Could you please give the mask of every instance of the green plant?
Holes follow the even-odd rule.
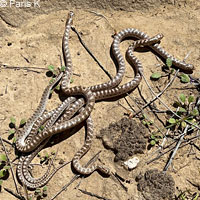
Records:
[[[42,164],[43,163],[48,164],[48,163],[52,158],[53,156],[54,158],[55,152],[56,151],[52,151],[51,154],[47,154],[49,153],[45,151],[43,153],[39,152],[37,156],[40,158],[40,163]]]
[[[156,72],[152,73],[152,74],[150,78],[153,80],[157,80],[161,78],[162,77],[160,72]]]
[[[186,74],[181,74],[180,77],[181,82],[184,83],[189,83],[190,81],[190,77]]]
[[[191,95],[189,96],[188,97],[183,94],[180,94],[178,100],[174,102],[174,107],[178,108],[177,109],[176,114],[180,116],[182,118],[180,119],[175,118],[177,117],[172,117],[168,119],[169,126],[168,124],[167,128],[173,127],[177,125],[182,128],[184,128],[186,127],[186,123],[185,120],[186,120],[194,124],[196,124],[196,117],[199,116],[199,111],[191,105],[195,102],[195,100],[194,96]]]
[[[37,199],[42,199],[46,197],[47,197],[47,193],[48,189],[47,186],[45,186],[41,189],[42,188],[36,188],[35,193],[35,197],[36,195]]]
[[[143,124],[148,127],[148,126],[153,124],[154,122],[152,120],[148,119],[147,115],[145,114],[143,114],[141,118],[140,118]]]
[[[55,77],[57,76],[59,72],[65,72],[66,68],[65,66],[61,66],[60,68],[56,69],[55,68],[53,65],[49,65],[48,68],[49,71],[47,73],[50,78],[51,76],[51,79],[49,83],[51,84],[54,80],[55,82]],[[61,87],[59,83],[55,88],[55,90],[59,91]],[[73,79],[71,79],[70,82],[71,84],[73,81]],[[52,89],[51,94],[53,91]]]
[[[9,126],[10,127],[8,139],[11,140],[12,138],[12,141],[13,145],[16,141],[16,137],[15,136],[16,132],[26,124],[26,119],[21,119],[19,124],[17,127],[16,123],[16,119],[14,117],[10,117],[10,121]]]
[[[7,171],[11,168],[10,167],[8,163],[7,156],[4,154],[0,154],[0,185],[4,184],[3,183],[3,179],[4,181],[8,175],[9,172]]]
[[[171,68],[172,64],[172,62],[171,58],[167,58],[166,61],[166,66],[168,70],[171,70],[169,71],[167,76],[173,73],[175,71],[173,70],[175,69]],[[163,75],[159,72],[153,72],[155,73],[151,73],[153,74],[149,77],[153,80],[158,80],[162,77],[167,75]]]
[[[176,199],[179,200],[198,200],[199,198],[199,193],[195,192],[196,193],[192,193],[190,190],[186,190],[184,191],[180,191],[180,194],[178,195]]]
[[[156,133],[152,133],[151,137],[150,135],[149,144],[152,146],[156,146],[154,145],[159,144],[160,140],[164,138],[163,137],[159,132],[154,132]]]

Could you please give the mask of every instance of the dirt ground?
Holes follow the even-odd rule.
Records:
[[[80,33],[86,45],[110,74],[115,75],[116,69],[110,56],[110,48],[113,40],[112,35],[125,28],[136,28],[153,36],[159,33],[163,33],[164,37],[161,42],[161,46],[171,54],[182,60],[190,52],[187,62],[196,66],[193,74],[196,78],[200,76],[200,41],[200,3],[196,1],[181,1],[175,5],[165,4],[142,10],[110,9],[78,9],[72,8],[64,10],[54,10],[46,13],[28,14],[32,17],[21,20],[16,26],[11,12],[7,21],[4,14],[5,9],[1,11],[0,28],[0,81],[0,113],[1,135],[4,139],[8,139],[10,117],[15,117],[18,125],[22,118],[28,119],[36,108],[40,100],[42,93],[49,82],[50,78],[46,76],[46,70],[39,70],[31,71],[6,68],[6,66],[30,67],[39,67],[45,69],[50,65],[60,67],[60,61],[62,38],[68,13],[72,9],[75,13],[73,24]],[[121,162],[114,162],[115,154],[112,150],[104,147],[99,137],[94,139],[91,150],[82,158],[84,164],[96,153],[101,150],[98,162],[104,164],[117,173],[127,181],[122,182],[128,189],[127,193],[114,178],[105,177],[96,172],[81,180],[79,189],[93,193],[105,199],[120,200],[141,200],[145,198],[137,188],[138,183],[134,180],[139,174],[151,169],[163,170],[169,155],[169,153],[154,162],[146,164],[158,147],[157,145],[149,150],[145,149],[143,154],[136,154],[140,161],[137,168],[131,171],[121,166]],[[200,184],[198,179],[200,171],[199,162],[200,152],[196,149],[192,149],[195,154],[188,155],[192,147],[188,145],[183,148],[179,149],[168,172],[175,182],[175,194],[179,195],[181,191],[190,190],[192,194],[199,190],[186,180]],[[72,87],[76,85],[89,86],[108,81],[109,79],[81,45],[75,33],[71,30],[70,43],[70,49],[75,73],[81,76],[73,75]],[[103,101],[96,103],[95,108],[92,113],[96,135],[100,134],[101,129],[108,127],[110,123],[118,121],[128,113],[126,109],[119,105],[119,99],[111,101]],[[42,151],[50,152],[59,150],[54,164],[58,166],[59,160],[70,161],[78,149],[84,144],[85,130],[83,126],[81,129],[71,136]],[[145,77],[156,92],[163,89],[169,80],[166,76],[156,82],[150,80],[150,75],[154,72],[161,71],[161,62],[150,51],[142,53],[136,52],[135,54],[143,64]],[[44,199],[49,199],[71,180],[74,175],[70,164],[58,171],[48,184],[48,196]],[[191,84],[184,84],[177,78],[170,88],[162,95],[162,99],[171,109],[174,101],[180,93],[198,95],[198,90],[190,89],[195,87]],[[75,188],[81,179],[78,179],[55,199],[59,200],[86,199],[97,199],[84,193]],[[4,190],[4,187],[15,191],[14,183],[10,172],[8,179],[3,182],[0,200],[17,199]],[[134,101],[144,103],[136,88],[127,99],[134,109],[139,110]],[[148,101],[153,98],[143,79],[139,86],[143,97]],[[54,93],[48,103],[47,110],[51,110],[60,104],[58,94]],[[158,127],[163,128],[162,124],[147,108],[145,111]],[[133,73],[127,62],[127,70],[123,83],[133,78]],[[14,150],[10,145],[5,144],[11,160],[15,159]],[[124,55],[131,40],[123,42],[120,47]],[[145,130],[148,137],[157,128],[152,125]],[[41,166],[35,166],[33,173],[36,177],[41,173]],[[120,98],[120,103],[129,110],[130,108],[124,98]],[[165,122],[169,116],[160,112],[159,118]],[[157,101],[156,106],[161,110],[167,110]],[[24,194],[23,187],[18,183],[19,190]],[[140,127],[140,121],[135,119]],[[39,163],[38,157],[34,162]],[[0,154],[4,152],[2,146]],[[17,167],[13,166],[14,172]],[[33,191],[28,192],[33,195]]]

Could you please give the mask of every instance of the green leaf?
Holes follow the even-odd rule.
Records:
[[[5,169],[1,169],[0,172],[0,178],[4,177],[6,174],[6,170]]]
[[[46,191],[47,191],[47,186],[44,186],[43,188],[43,192]]]
[[[4,166],[3,169],[8,170],[12,167],[10,166],[6,165],[8,166]]]
[[[53,73],[56,77],[58,73],[59,72],[55,71]]]
[[[14,137],[12,142],[15,143],[16,143],[16,137]]]
[[[184,121],[181,122],[181,127],[184,128],[187,126],[186,122]]]
[[[146,120],[142,120],[143,125],[147,125],[147,124]]]
[[[16,119],[14,117],[10,117],[10,120],[12,124],[15,124],[16,123]]]
[[[198,200],[199,194],[197,193],[195,197],[194,196],[193,200]]]
[[[153,146],[157,143],[156,142],[155,140],[151,140],[150,142],[151,146]]]
[[[162,75],[158,72],[156,72],[151,75],[151,79],[158,80],[161,76]]]
[[[173,118],[171,118],[167,121],[171,124],[175,124],[176,122],[177,121]]]
[[[155,121],[151,120],[149,122],[150,125],[154,124],[154,122]]]
[[[187,111],[185,108],[181,107],[180,106],[178,112],[184,113],[188,112]]]
[[[143,118],[146,119],[147,119],[147,115],[146,114],[142,114]]]
[[[186,98],[187,97],[183,94],[180,94],[179,98],[183,104],[184,102],[185,104]]]
[[[49,71],[54,72],[54,66],[53,65],[49,65],[48,68]]]
[[[156,136],[155,138],[155,135],[151,135],[151,139],[154,140],[155,140]]]
[[[51,85],[55,80],[55,78],[52,78],[49,82]]]
[[[64,72],[66,69],[66,67],[64,66],[61,67],[61,72]]]
[[[61,87],[60,84],[55,87],[56,90],[60,90]]]
[[[158,138],[155,138],[155,142],[157,143],[159,141]]]
[[[41,159],[42,162],[46,160],[45,159],[43,156]]]
[[[10,129],[9,132],[10,136],[11,135],[15,133],[15,129]]]
[[[44,151],[44,157],[47,158],[49,157],[49,155],[47,151]]]
[[[0,180],[0,185],[2,185],[3,181],[4,180]]]
[[[6,162],[7,160],[7,158],[5,154],[0,154],[0,161],[2,161]]]
[[[41,192],[40,188],[36,188],[35,192],[37,193],[41,193]]]
[[[24,125],[26,123],[26,119],[21,119],[20,124],[20,126]]]
[[[166,61],[166,65],[170,68],[172,66],[172,62],[171,58],[167,58]]]
[[[190,82],[190,79],[188,75],[187,74],[183,74],[179,77],[181,77],[181,81],[182,83],[186,83]]]
[[[195,123],[196,121],[196,120],[192,118],[188,118],[187,121],[191,123]]]
[[[193,109],[191,113],[192,116],[198,116],[199,115],[199,111],[197,109]]]
[[[176,69],[171,69],[171,73],[170,71],[171,75],[175,70]]]
[[[74,81],[71,77],[70,83],[73,83]]]
[[[188,98],[188,102],[189,104],[193,102],[194,102],[194,96],[191,96],[191,94]]]

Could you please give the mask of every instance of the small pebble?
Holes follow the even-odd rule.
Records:
[[[137,167],[137,165],[139,162],[140,161],[139,158],[135,157],[132,158],[124,162],[125,165],[128,166],[129,169],[133,169]]]

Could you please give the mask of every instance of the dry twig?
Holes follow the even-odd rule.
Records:
[[[54,195],[50,200],[53,200],[59,196],[57,195],[59,195],[64,191],[66,191],[67,187],[70,185],[81,176],[83,175],[78,174],[74,176],[69,183],[68,183],[64,186],[63,186],[61,190]],[[94,157],[93,155],[93,159],[92,157],[84,167],[88,167],[91,163],[95,162],[95,161],[100,153],[101,152],[100,150],[97,154],[96,153]]]
[[[179,139],[179,140],[170,158],[168,162],[164,168],[163,171],[166,172],[172,162],[173,159],[178,149],[179,148],[182,141],[184,137],[188,130],[189,126],[188,124],[185,128],[183,133]]]
[[[80,42],[82,45],[86,50],[89,54],[95,61],[100,67],[107,75],[112,81],[112,76],[110,74],[101,64],[93,54],[88,48],[83,41],[80,35],[76,29],[74,28],[76,27],[71,27],[73,31],[77,34],[78,37]]]
[[[106,198],[93,193],[80,189],[77,189],[83,193],[88,195],[92,197],[96,197],[97,199],[106,200],[110,200],[112,199],[108,199]]]
[[[143,74],[142,75],[147,85],[152,93],[155,97],[150,101],[143,106],[140,110],[133,115],[133,117],[134,117],[140,113],[148,106],[154,102],[154,101],[158,99],[159,100],[161,101],[159,97],[162,95],[173,82],[177,76],[178,72],[179,74],[179,69],[178,69],[175,74],[173,78],[171,80],[165,87],[158,95],[156,95],[147,81]],[[167,108],[168,110],[168,107]]]
[[[6,188],[3,189],[7,191],[7,192],[11,194],[17,198],[21,200],[25,200],[25,198],[17,194],[10,189]]]

